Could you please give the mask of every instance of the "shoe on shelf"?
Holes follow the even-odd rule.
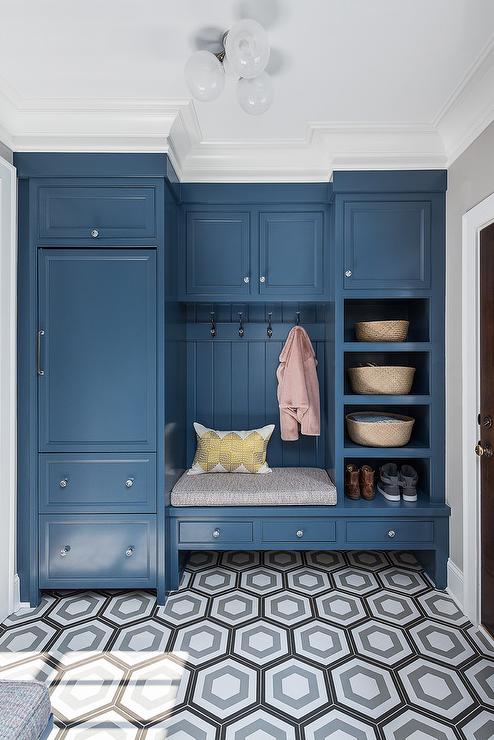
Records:
[[[373,468],[368,465],[363,465],[360,470],[359,476],[360,490],[361,496],[366,500],[372,500],[375,495],[374,482],[375,472]]]
[[[380,493],[388,500],[394,502],[399,502],[401,497],[400,492],[398,466],[394,463],[387,463],[380,467],[379,474],[379,480],[377,486]]]
[[[347,464],[345,467],[345,492],[348,498],[355,500],[360,499],[359,475],[359,471],[358,467],[354,464]]]
[[[418,480],[418,473],[413,467],[407,464],[401,466],[399,474],[399,485],[402,491],[403,500],[407,502],[417,502],[417,492],[416,488]]]

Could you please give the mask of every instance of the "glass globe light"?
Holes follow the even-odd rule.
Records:
[[[225,52],[231,66],[240,77],[248,79],[254,78],[260,75],[266,67],[269,59],[270,49],[267,34],[261,25],[253,20],[241,20],[233,25],[226,35],[225,42]]]
[[[214,54],[205,50],[200,50],[191,55],[185,66],[185,77],[191,93],[195,99],[204,102],[215,100],[222,93],[225,83],[225,76],[222,64]]]
[[[258,115],[267,111],[273,102],[274,92],[271,77],[264,72],[260,75],[252,79],[241,78],[237,83],[237,99],[242,109],[247,113],[251,115]]]

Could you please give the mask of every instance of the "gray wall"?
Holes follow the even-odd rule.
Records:
[[[0,141],[0,156],[7,160],[8,162],[12,163],[13,159],[13,152],[5,145]]]
[[[462,216],[467,211],[494,192],[494,123],[492,123],[450,167],[448,175],[447,210],[446,283],[446,491],[448,501],[452,509],[450,558],[462,570],[463,565],[462,540],[462,447],[461,374],[462,353],[461,340],[461,286],[462,264],[461,250],[462,242]]]

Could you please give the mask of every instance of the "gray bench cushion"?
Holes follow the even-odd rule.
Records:
[[[183,475],[177,482],[171,493],[171,505],[176,506],[227,506],[300,505],[335,505],[337,501],[335,487],[325,470],[314,468],[297,468],[273,468],[272,473],[262,475],[254,474],[227,473],[205,474],[193,476]]]
[[[16,681],[0,680],[0,739],[5,740],[38,740],[42,735],[50,719],[51,707],[48,689],[42,684],[34,681]]]

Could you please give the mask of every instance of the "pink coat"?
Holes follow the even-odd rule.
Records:
[[[280,364],[277,370],[278,388],[278,399],[280,411],[280,418],[281,438],[285,441],[293,441],[299,439],[299,425],[301,434],[305,435],[316,436],[320,435],[320,405],[319,386],[316,369],[317,363],[314,350],[307,332],[301,326],[296,326],[290,331],[279,358]]]

